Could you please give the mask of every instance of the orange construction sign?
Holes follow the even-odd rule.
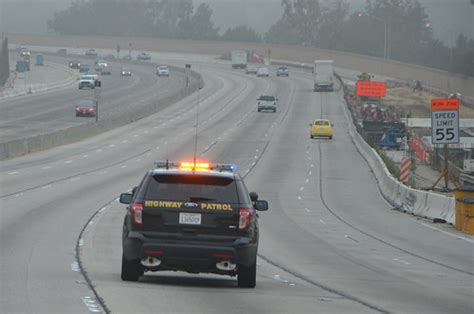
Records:
[[[386,82],[368,81],[357,81],[356,86],[356,88],[357,96],[374,97],[385,97],[386,95]]]
[[[458,98],[453,98],[451,99],[432,99],[431,102],[431,110],[459,110],[460,103]]]

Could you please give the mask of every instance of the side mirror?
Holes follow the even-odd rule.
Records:
[[[267,211],[268,209],[268,202],[265,200],[257,200],[256,202],[255,200],[254,208],[258,211]]]
[[[258,199],[258,194],[254,192],[250,192],[249,195],[251,199],[252,202],[256,202]]]
[[[331,124],[332,127],[334,127],[334,124]]]
[[[120,203],[125,204],[131,204],[132,202],[132,195],[133,197],[132,193],[122,193],[120,196]]]

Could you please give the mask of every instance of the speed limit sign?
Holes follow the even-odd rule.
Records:
[[[459,99],[434,99],[431,101],[432,117],[432,144],[455,144],[459,143]]]

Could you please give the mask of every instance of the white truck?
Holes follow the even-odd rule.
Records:
[[[315,60],[313,69],[314,87],[314,91],[334,91],[333,64],[333,60]]]
[[[246,69],[247,65],[247,51],[243,50],[233,50],[231,53],[231,58],[232,68],[237,69],[235,68],[239,68]]]

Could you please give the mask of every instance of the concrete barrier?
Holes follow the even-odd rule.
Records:
[[[455,202],[454,198],[427,191],[421,191],[406,186],[393,177],[376,151],[371,147],[366,142],[358,132],[355,127],[346,101],[344,100],[345,105],[344,108],[345,116],[348,123],[350,135],[357,149],[372,170],[377,181],[380,192],[387,202],[399,210],[430,219],[440,219],[454,225],[454,208]],[[343,80],[338,76],[341,85]]]
[[[91,121],[80,125],[70,127],[63,129],[59,129],[47,134],[41,134],[26,138],[18,139],[2,143],[0,143],[0,160],[4,160],[47,149],[62,145],[73,143],[133,122],[146,117],[180,100],[198,90],[203,84],[201,76],[197,73],[193,71],[189,71],[192,78],[191,83],[187,88],[181,89],[173,94],[158,100],[157,102],[146,105],[137,110],[119,113],[105,119],[96,123]],[[184,72],[184,69],[176,69],[174,70]]]

